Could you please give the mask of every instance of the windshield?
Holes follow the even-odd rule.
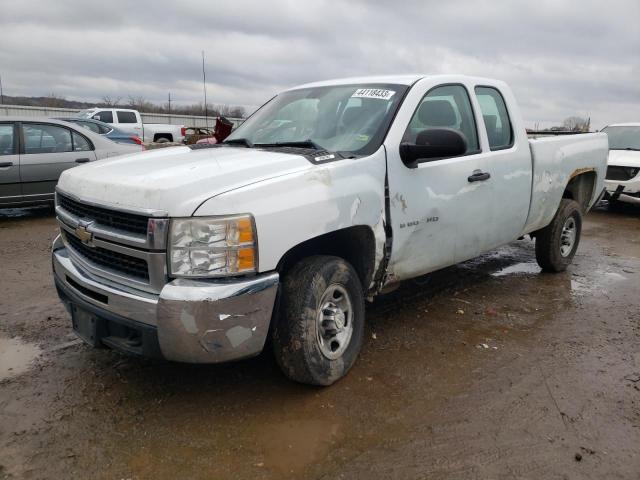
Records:
[[[611,126],[604,129],[601,131],[608,134],[609,148],[612,150],[640,150],[640,126]]]
[[[367,84],[365,85],[341,85],[299,89],[285,92],[273,98],[242,124],[226,139],[224,143],[242,143],[248,146],[277,146],[291,144],[308,148],[320,148],[333,152],[342,152],[358,155],[366,155],[375,152],[381,144],[388,128],[408,86],[391,84]]]
[[[86,110],[82,110],[75,115],[75,117],[82,118],[91,118],[95,110],[91,109],[84,109]]]

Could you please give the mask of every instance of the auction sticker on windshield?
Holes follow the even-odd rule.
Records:
[[[351,98],[371,98],[387,100],[391,98],[396,92],[392,90],[367,88],[361,88],[363,89],[358,89],[352,94]]]

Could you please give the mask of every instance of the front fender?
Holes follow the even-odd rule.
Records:
[[[262,181],[218,195],[205,202],[194,212],[194,216],[223,215],[250,213],[255,217],[258,242],[259,272],[273,271],[286,252],[305,241],[327,233],[357,225],[370,226],[376,234],[376,251],[376,259],[381,258],[384,245],[384,193],[385,151],[381,148],[371,156],[354,159],[343,159],[323,164],[301,172],[296,172]]]

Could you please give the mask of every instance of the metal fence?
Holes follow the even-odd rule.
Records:
[[[38,107],[15,105],[3,105],[0,105],[0,117],[5,116],[34,117],[72,117],[80,111],[75,109],[52,107]],[[214,127],[216,117],[210,116],[210,117],[190,115],[175,115],[152,113],[140,113],[144,123],[160,123],[178,125],[183,125],[189,127]],[[244,121],[244,119],[238,118],[227,118],[234,124],[234,128]]]

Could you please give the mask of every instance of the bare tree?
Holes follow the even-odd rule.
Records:
[[[123,97],[117,96],[119,97],[112,97],[108,95],[106,95],[102,97],[102,104],[108,107],[117,107],[120,102],[122,98]]]
[[[586,119],[582,117],[572,116],[567,118],[563,121],[563,125],[564,129],[569,131],[576,132],[588,132],[590,127],[590,119]]]

